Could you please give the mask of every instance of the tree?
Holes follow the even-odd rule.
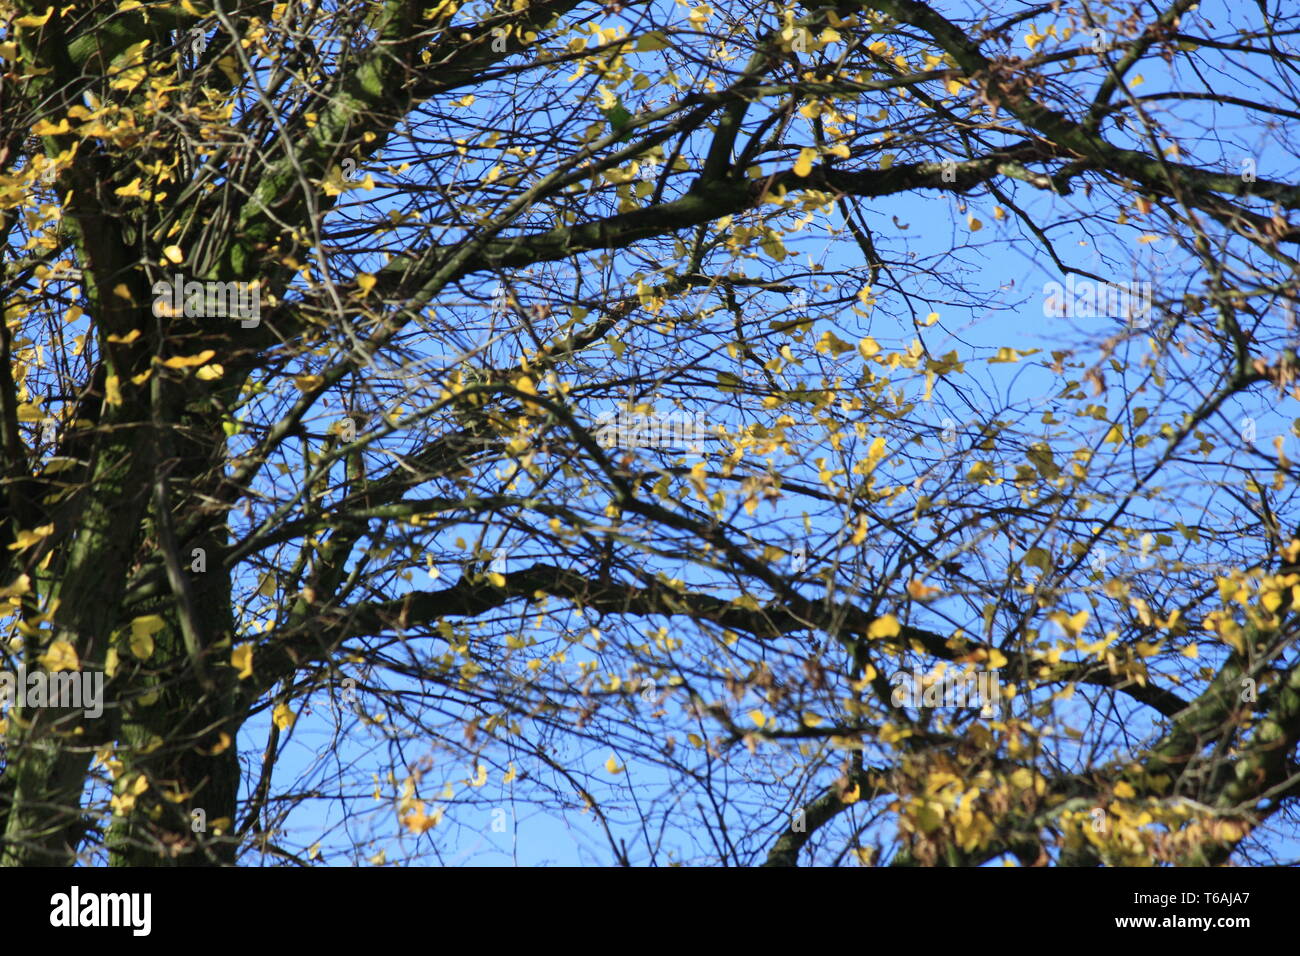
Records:
[[[106,861],[119,865],[446,859],[518,839],[521,811],[603,834],[599,861],[750,864],[1211,863],[1275,859],[1295,829],[1300,662],[1295,645],[1300,523],[1286,409],[1295,387],[1296,210],[1292,12],[1116,2],[991,10],[897,0],[675,6],[634,2],[97,3],[4,2],[0,193],[5,241],[2,378],[4,670],[21,678],[3,723],[0,860],[9,865]],[[82,681],[103,680],[102,715],[67,695]]]

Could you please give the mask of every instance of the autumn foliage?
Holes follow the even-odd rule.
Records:
[[[1300,25],[1288,4],[853,2],[477,0],[325,2],[0,0],[0,225],[5,243],[0,368],[0,673],[24,676],[0,702],[0,862],[153,865],[517,862],[766,865],[1194,865],[1278,861],[1295,834],[1300,724],[1297,283],[1296,53],[1282,39]],[[102,714],[64,697],[75,673],[102,687]]]

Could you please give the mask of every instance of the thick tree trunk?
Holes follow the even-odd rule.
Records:
[[[37,670],[39,657],[55,639],[75,646],[83,668],[102,668],[117,617],[146,501],[148,456],[144,454],[143,435],[138,431],[117,431],[101,450],[86,500],[63,518],[79,525],[62,579],[49,600],[58,600],[54,631],[46,639],[32,638],[25,643],[24,658],[27,668]],[[111,731],[113,717],[107,708],[103,722],[84,721],[81,715],[54,708],[37,708],[27,715],[19,708],[8,722],[6,774],[13,782],[0,852],[0,866],[71,864],[87,822],[79,810],[90,761],[96,748]]]
[[[166,396],[169,411],[190,399],[174,426],[169,423],[155,428],[158,475],[175,493],[156,499],[146,527],[146,540],[177,551],[182,580],[174,582],[187,592],[184,599],[170,593],[158,600],[156,611],[167,624],[157,636],[154,652],[145,662],[134,663],[130,691],[122,697],[117,805],[107,839],[112,866],[231,865],[235,862],[235,829],[240,772],[236,742],[243,714],[238,675],[227,665],[234,626],[231,577],[219,558],[227,539],[223,523],[186,541],[172,541],[172,526],[194,515],[220,494],[226,444],[219,420],[205,396],[192,393],[204,387],[192,381],[184,393],[179,388]],[[181,618],[188,607],[201,661],[194,661]],[[167,528],[159,528],[159,503],[167,508]],[[191,556],[200,548],[204,559],[197,569]]]

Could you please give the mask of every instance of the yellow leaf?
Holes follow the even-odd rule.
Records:
[[[155,648],[155,643],[151,634],[133,632],[129,644],[131,652],[137,659],[145,661],[152,655]]]
[[[51,644],[47,651],[39,659],[41,664],[50,672],[69,671],[79,670],[80,664],[75,650],[71,644],[65,641],[57,640]]]
[[[612,753],[611,755],[604,765],[606,770],[611,774],[616,775],[623,772],[625,768],[619,764],[615,756]]]
[[[108,405],[113,406],[121,405],[123,401],[121,395],[119,379],[117,375],[113,374],[106,377],[105,384],[105,400]]]
[[[224,366],[214,363],[202,367],[196,373],[196,378],[205,381],[220,379],[224,374]]]
[[[1117,423],[1111,427],[1102,443],[1113,443],[1118,445],[1123,443],[1123,431],[1120,425]]]
[[[1082,631],[1090,617],[1090,611],[1082,610],[1073,615],[1067,616],[1062,612],[1058,612],[1051,617],[1057,622],[1069,637],[1076,638]]]
[[[860,340],[858,344],[858,349],[864,360],[871,358],[880,352],[881,348],[872,337],[868,336]]]
[[[660,31],[653,31],[638,38],[635,48],[636,52],[648,52],[662,50],[667,46],[667,41],[665,35]]]
[[[1130,799],[1136,796],[1136,792],[1132,785],[1124,781],[1120,781],[1114,788],[1114,792],[1116,796],[1125,799]]]
[[[324,379],[319,375],[305,374],[294,375],[293,381],[295,386],[299,391],[308,392],[319,387],[323,383]]]
[[[132,182],[127,185],[114,190],[114,194],[121,197],[128,198],[137,197],[142,195],[142,191],[140,187],[141,181],[140,177],[136,177]]]
[[[281,730],[286,730],[292,727],[296,721],[296,717],[286,703],[282,702],[275,707],[273,715],[273,720],[276,726]]]
[[[916,822],[922,832],[929,833],[939,828],[942,824],[942,807],[927,802],[916,812]]]
[[[886,614],[874,620],[868,630],[868,638],[894,637],[900,633],[900,626],[896,617],[891,614]]]
[[[373,289],[377,281],[374,275],[366,273],[359,273],[356,277],[356,282],[362,293],[367,295]]]
[[[766,725],[768,719],[761,709],[753,709],[749,714],[751,719],[757,727],[761,729]]]
[[[61,120],[56,125],[48,120],[43,119],[34,124],[31,131],[34,135],[40,136],[57,135],[64,134],[70,131],[70,126],[66,118]]]
[[[441,818],[441,810],[436,808],[432,815],[425,815],[423,802],[419,802],[416,809],[402,818],[401,822],[413,833],[423,833],[439,823]]]
[[[131,623],[131,635],[129,643],[130,650],[136,658],[143,661],[148,659],[153,653],[155,646],[153,635],[164,629],[166,625],[165,619],[156,614],[134,618]]]
[[[799,156],[793,168],[796,175],[800,177],[805,177],[809,175],[811,171],[813,162],[817,155],[816,148],[805,147],[800,150]]]
[[[1024,563],[1032,567],[1036,567],[1045,572],[1050,571],[1053,567],[1050,554],[1047,550],[1035,547],[1030,549],[1025,555],[1023,559]]]
[[[0,588],[0,599],[6,599],[20,596],[30,592],[31,586],[30,577],[26,574],[21,574],[10,584]]]
[[[253,647],[252,643],[245,643],[233,649],[231,655],[231,665],[237,669],[240,680],[253,676]]]
[[[30,530],[23,530],[19,532],[14,543],[8,545],[9,550],[19,551],[27,549],[54,532],[54,525],[53,523]]]
[[[855,546],[860,545],[867,537],[871,527],[865,514],[860,514],[858,520],[858,525],[851,539],[851,543]]]
[[[913,600],[924,601],[940,591],[938,588],[932,587],[927,585],[918,579],[912,579],[907,586],[907,593]]]
[[[707,483],[706,478],[708,471],[706,462],[699,462],[693,466],[687,478],[702,499],[707,500]]]
[[[1273,439],[1273,444],[1277,452],[1279,467],[1283,469],[1289,469],[1291,464],[1284,451],[1285,441],[1285,436],[1279,435]]]
[[[240,82],[240,75],[237,69],[238,65],[238,61],[232,56],[224,56],[218,60],[216,65],[222,72],[232,85],[238,85]]]
[[[782,261],[787,257],[788,253],[784,246],[781,234],[774,230],[768,229],[759,245],[767,254],[778,261]]]
[[[55,10],[52,6],[48,8],[43,16],[29,15],[18,18],[13,21],[16,26],[25,27],[39,27],[44,25],[50,18]]]
[[[184,255],[179,246],[173,244],[164,248],[163,252],[168,260],[175,264],[182,264],[184,260]]]
[[[832,332],[828,330],[822,336],[815,346],[816,352],[838,356],[853,349],[852,345],[840,339]]]
[[[207,349],[196,355],[190,356],[176,356],[166,359],[161,363],[167,368],[178,369],[203,365],[215,356],[215,350]]]
[[[125,335],[112,334],[107,337],[108,342],[116,344],[129,344],[140,338],[142,333],[139,329],[134,329]]]

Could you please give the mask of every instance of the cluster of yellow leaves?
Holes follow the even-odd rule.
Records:
[[[147,777],[139,772],[124,776],[115,781],[115,792],[110,801],[110,806],[113,813],[117,815],[126,815],[134,809],[138,798],[148,790],[149,784]]]
[[[1285,602],[1289,606],[1300,606],[1300,574],[1293,573],[1269,575],[1258,569],[1249,572],[1237,571],[1217,578],[1218,596],[1221,607],[1211,611],[1204,617],[1203,626],[1240,654],[1246,653],[1247,632],[1263,633],[1277,630],[1282,625],[1279,611]]]
[[[1161,862],[1186,863],[1203,846],[1237,841],[1247,834],[1249,828],[1240,821],[1212,816],[1187,802],[1151,797],[1137,801],[1135,789],[1125,781],[1115,786],[1114,798],[1107,805],[1083,810],[1064,811],[1060,816],[1063,848],[1070,850],[1089,843],[1109,866],[1150,866]]]
[[[80,662],[74,647],[68,642],[61,640],[53,641],[46,651],[39,659],[42,666],[52,673],[63,671],[76,671],[80,669]]]
[[[159,362],[163,367],[174,370],[188,370],[192,368],[198,368],[194,376],[201,380],[213,380],[221,377],[224,373],[224,368],[220,364],[210,362],[216,353],[209,349],[192,356],[173,356]]]
[[[149,789],[150,781],[143,773],[129,768],[116,754],[114,746],[110,744],[96,752],[95,764],[104,766],[108,771],[113,784],[114,795],[110,798],[110,807],[115,814],[127,814],[135,808],[138,798]],[[193,795],[174,788],[162,786],[160,792],[163,798],[173,803],[181,803]],[[219,834],[230,829],[231,821],[223,817],[209,822],[209,829],[214,833]],[[164,745],[162,739],[155,736],[137,751],[141,754],[147,754]],[[228,747],[229,736],[222,734]]]
[[[400,824],[413,834],[421,834],[438,825],[444,816],[443,807],[435,807],[429,812],[425,801],[418,798],[416,794],[416,788],[422,777],[422,772],[417,770],[403,780],[401,792],[397,805],[397,810]],[[444,787],[440,797],[445,800],[449,800],[455,795],[449,782]],[[480,766],[479,771],[485,774],[485,769]]]
[[[939,846],[950,843],[966,852],[973,852],[987,845],[997,833],[992,819],[1002,816],[1009,806],[1035,802],[1043,797],[1046,791],[1045,779],[1028,768],[1019,768],[1008,776],[996,775],[986,769],[973,773],[939,763],[922,777],[917,791],[901,795],[891,808],[898,812],[900,829],[913,837],[913,846],[922,859],[934,854]]]
[[[1068,40],[1074,31],[1071,27],[1065,27],[1059,35],[1055,24],[1048,26],[1042,33],[1038,32],[1037,27],[1031,24],[1029,31],[1023,39],[1026,45],[1032,52],[1049,37],[1057,38],[1062,42]]]

